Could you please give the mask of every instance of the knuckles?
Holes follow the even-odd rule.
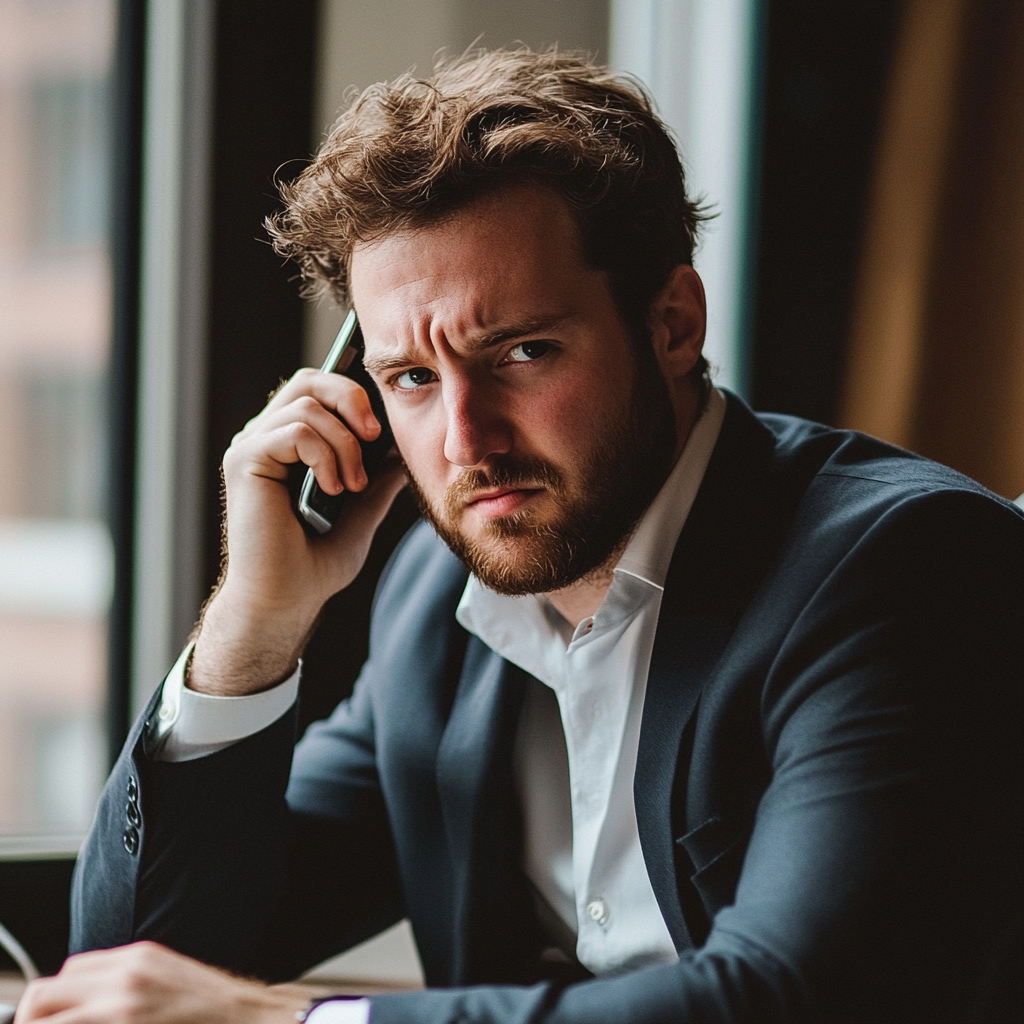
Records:
[[[295,421],[284,428],[284,435],[287,439],[289,443],[296,446],[319,442],[324,443],[318,433],[306,423],[301,421]]]
[[[305,416],[315,416],[323,409],[322,405],[317,399],[310,395],[302,395],[295,400],[292,405],[296,413]]]

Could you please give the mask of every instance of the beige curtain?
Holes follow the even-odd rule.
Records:
[[[880,140],[853,315],[841,413],[842,425],[869,432],[958,469],[1007,497],[1024,493],[1024,0],[907,0]]]

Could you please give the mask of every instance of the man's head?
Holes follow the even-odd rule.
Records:
[[[497,51],[481,52],[441,63],[425,82],[406,76],[367,88],[341,116],[313,162],[295,181],[281,186],[286,208],[269,225],[276,250],[299,264],[310,295],[330,291],[343,307],[350,301],[351,256],[356,245],[435,222],[483,195],[524,180],[547,186],[564,200],[577,223],[587,264],[607,273],[620,314],[638,340],[645,340],[648,309],[676,266],[692,262],[702,211],[686,194],[683,171],[676,147],[639,86],[580,56],[563,52]],[[707,365],[700,359],[694,377],[701,378]]]
[[[285,191],[288,206],[273,228],[277,247],[300,262],[307,280],[357,304],[366,340],[366,364],[381,387],[398,443],[426,514],[486,584],[508,593],[552,591],[603,565],[655,495],[704,395],[703,292],[690,264],[699,212],[685,197],[679,156],[642,95],[586,61],[562,54],[488,53],[442,66],[428,84],[405,79],[368,89],[338,123],[313,165]]]

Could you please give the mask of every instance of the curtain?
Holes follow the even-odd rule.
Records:
[[[907,0],[884,115],[854,300],[841,407],[842,425],[868,432],[958,469],[1008,498],[1024,493],[1024,3],[1019,0]]]

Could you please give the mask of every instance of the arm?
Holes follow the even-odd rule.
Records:
[[[147,757],[141,740],[142,720],[136,724],[103,794],[93,831],[79,861],[73,897],[73,950],[122,944],[142,936],[158,937],[221,964],[242,965],[255,948],[253,929],[269,920],[288,854],[288,837],[318,826],[292,823],[284,798],[294,737],[292,712],[267,729],[225,750],[193,762],[162,764]],[[301,458],[312,466],[327,493],[365,487],[355,436],[374,437],[376,428],[365,393],[345,378],[301,370],[235,439],[225,458],[228,559],[221,586],[210,602],[198,639],[189,686],[206,694],[241,695],[263,691],[289,674],[324,600],[358,573],[374,532],[404,480],[399,469],[384,474],[350,505],[345,517],[327,537],[308,537],[294,516],[286,485],[289,464]],[[372,827],[371,818],[353,825],[362,844],[376,853],[376,867],[386,875],[391,836]],[[270,906],[244,895],[269,882]],[[356,885],[364,873],[353,864],[352,879]],[[365,718],[354,729],[373,727]]]
[[[324,808],[321,815],[292,813],[285,799],[294,739],[294,710],[263,731],[208,757],[177,763],[150,761],[143,752],[137,726],[108,781],[93,830],[78,860],[72,894],[71,952],[122,945],[142,939],[155,940],[210,963],[274,979],[292,977],[327,956],[367,938],[402,917],[401,896],[390,833],[380,794],[372,784],[372,729],[363,678],[350,704],[349,734],[336,737],[337,763],[360,777],[360,800],[346,809]],[[137,852],[124,847],[129,780],[136,780],[141,820]]]

